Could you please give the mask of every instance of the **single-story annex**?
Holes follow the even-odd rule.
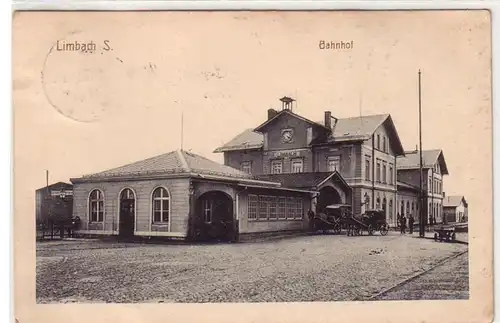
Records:
[[[165,237],[192,240],[216,238],[228,240],[236,240],[242,235],[263,232],[290,231],[303,231],[307,226],[307,211],[326,199],[331,200],[332,196],[340,203],[350,202],[351,189],[337,172],[300,174],[303,178],[299,181],[303,185],[291,185],[286,173],[274,178],[260,179],[237,169],[217,163],[199,155],[182,150],[176,150],[171,152],[103,172],[72,179],[74,215],[81,219],[81,227],[76,233],[80,235],[117,235],[123,237],[141,236],[146,237]]]

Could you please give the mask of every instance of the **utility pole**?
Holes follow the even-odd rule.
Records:
[[[184,124],[184,112],[182,108],[181,113],[181,141],[180,146],[182,152],[183,149],[183,140]]]
[[[423,211],[424,205],[423,182],[423,170],[422,147],[422,120],[421,113],[422,115],[421,108],[421,72],[419,68],[418,75],[418,92],[419,114],[419,155],[420,163],[419,167],[420,177],[419,185],[420,183],[419,196],[420,203],[419,226],[419,236],[424,238],[425,234],[424,213]]]

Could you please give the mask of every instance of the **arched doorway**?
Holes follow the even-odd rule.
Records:
[[[135,194],[131,189],[127,188],[121,191],[119,202],[119,235],[123,237],[130,237],[134,235],[135,223]]]
[[[316,213],[324,213],[326,208],[326,206],[334,204],[341,204],[342,202],[340,195],[336,189],[330,186],[326,186],[320,189],[316,207]]]
[[[194,224],[195,226],[196,238],[199,240],[218,240],[231,241],[235,239],[236,233],[235,221],[233,215],[233,199],[227,194],[220,191],[211,191],[201,195],[197,200],[195,220]]]

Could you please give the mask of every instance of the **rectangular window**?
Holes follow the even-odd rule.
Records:
[[[338,171],[339,173],[340,169],[340,156],[332,156],[327,158],[327,168],[329,172]]]
[[[288,197],[286,202],[286,209],[287,219],[291,219],[295,218],[296,214],[295,199],[294,197]]]
[[[248,218],[249,220],[253,220],[257,219],[258,209],[258,196],[256,195],[249,195],[248,198]]]
[[[376,182],[380,182],[380,162],[377,162],[376,167]]]
[[[370,181],[371,179],[370,173],[371,173],[370,163],[370,159],[366,159],[365,164],[365,180]]]
[[[382,170],[382,182],[385,183],[387,182],[387,173],[386,175],[387,169],[387,167],[384,163]]]
[[[377,134],[377,136],[376,149],[380,150],[380,134]]]
[[[297,158],[291,160],[291,167],[292,173],[302,173],[303,171],[303,159],[299,158]]]
[[[286,198],[284,197],[279,197],[278,202],[278,219],[286,219]]]
[[[271,173],[274,174],[281,174],[283,170],[283,165],[282,160],[273,160],[271,163]]]
[[[267,220],[269,216],[269,205],[267,196],[259,196],[259,210],[258,219],[261,220]]]
[[[393,176],[393,167],[391,166],[389,166],[389,184],[392,184],[390,185],[394,184],[393,179],[394,181]]]
[[[251,162],[247,161],[241,163],[241,171],[245,172],[246,173],[251,174]]]
[[[277,219],[277,197],[269,197],[269,219],[273,219],[273,220]]]
[[[383,152],[387,152],[386,145],[386,138],[387,137],[383,136],[383,145],[382,149],[383,147]]]
[[[204,222],[207,223],[211,223],[212,217],[212,200],[210,200],[206,199],[208,200],[203,200],[203,210]]]
[[[301,198],[297,198],[296,201],[296,205],[295,203],[296,208],[295,217],[297,219],[302,219],[303,217],[303,200]]]
[[[169,200],[165,199],[154,199],[153,202],[153,222],[168,222],[169,216],[168,217],[169,204]]]

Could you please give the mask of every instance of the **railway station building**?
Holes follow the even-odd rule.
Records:
[[[337,118],[329,111],[325,111],[321,121],[312,121],[293,112],[294,100],[288,97],[280,98],[282,107],[280,111],[269,109],[267,115],[259,126],[245,130],[214,151],[224,154],[224,164],[253,175],[264,180],[277,180],[288,186],[301,187],[307,183],[309,178],[329,173],[336,172],[350,194],[343,195],[341,188],[324,189],[324,193],[318,196],[315,211],[320,213],[326,204],[346,203],[350,204],[355,215],[362,213],[367,209],[379,208],[384,210],[389,224],[396,224],[397,183],[396,178],[397,157],[404,156],[405,152],[390,114],[371,115],[349,118]],[[323,189],[312,185],[306,186],[312,189]]]
[[[362,116],[351,118],[337,118],[329,111],[325,111],[321,121],[313,121],[293,112],[294,99],[282,97],[280,110],[269,109],[262,123],[254,128],[244,130],[214,151],[223,155],[225,163],[221,164],[194,153],[178,150],[112,169],[71,179],[73,186],[73,214],[81,219],[81,226],[76,233],[82,235],[116,235],[126,237],[162,237],[192,240],[214,238],[233,240],[256,234],[304,231],[308,224],[307,211],[322,212],[328,204],[349,204],[355,214],[361,214],[370,209],[384,210],[388,224],[396,226],[398,208],[402,201],[398,196],[398,190],[407,195],[404,201],[405,212],[408,204],[406,200],[415,198],[415,184],[404,174],[414,171],[411,157],[407,158],[391,116],[387,114]],[[448,174],[442,151],[428,155],[428,171],[436,181],[436,189],[441,175]],[[432,201],[439,204],[439,199]]]
[[[286,187],[280,181],[259,179],[247,173],[231,167],[217,163],[199,155],[181,150],[178,150],[102,172],[71,179],[73,186],[74,208],[73,214],[81,219],[81,227],[75,233],[79,235],[116,235],[124,237],[165,237],[192,240],[211,238],[235,240],[242,236],[264,232],[301,231],[307,228],[307,212],[312,206],[313,200],[319,193],[311,187]],[[307,180],[325,187],[329,183],[340,190],[341,198],[348,198],[349,191],[338,174],[338,173],[319,174]]]

